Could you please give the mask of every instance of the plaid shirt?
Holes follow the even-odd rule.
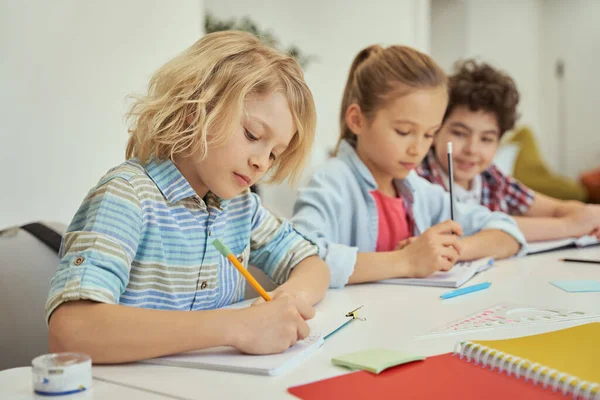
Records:
[[[481,174],[482,180],[482,185],[481,204],[492,211],[500,211],[512,215],[523,215],[530,209],[533,203],[535,192],[524,185],[512,177],[504,175],[493,163],[488,169]],[[438,184],[448,190],[445,186],[443,176],[444,172],[435,158],[433,151],[430,151],[421,164],[417,169],[417,173],[424,178],[433,183]]]

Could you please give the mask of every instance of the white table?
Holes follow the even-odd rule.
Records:
[[[64,400],[118,399],[129,399],[134,400],[138,399],[157,400],[163,400],[168,397],[156,394],[146,392],[103,381],[94,380],[92,389],[79,393],[73,395],[52,397],[46,396],[35,395],[32,390],[32,386],[31,367],[21,367],[5,370],[0,372],[0,399],[5,400],[29,400],[34,399],[38,400],[59,399]]]
[[[503,301],[543,307],[583,311],[600,315],[600,293],[567,293],[549,284],[549,280],[572,279],[600,279],[600,265],[559,262],[560,257],[575,257],[600,259],[600,246],[586,249],[560,251],[497,262],[495,267],[473,278],[468,285],[491,280],[492,286],[486,290],[443,301],[438,296],[449,289],[376,284],[357,285],[330,291],[320,307],[341,305],[364,305],[360,315],[368,319],[363,322],[355,321],[328,339],[324,346],[298,367],[278,377],[271,377],[141,364],[93,367],[94,385],[92,393],[96,399],[169,398],[183,399],[276,398],[294,398],[285,391],[289,387],[346,373],[346,370],[331,365],[331,357],[358,350],[375,347],[392,348],[426,356],[450,352],[459,339],[498,339],[539,333],[593,321],[600,321],[600,317],[591,319],[558,323],[548,323],[531,326],[507,327],[461,335],[448,335],[427,339],[414,338],[433,329]],[[0,399],[37,399],[31,392],[30,368],[20,368],[0,372]],[[60,398],[79,399],[81,395]]]

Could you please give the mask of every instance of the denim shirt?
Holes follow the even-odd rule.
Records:
[[[315,240],[319,248],[319,255],[329,265],[331,272],[331,287],[344,287],[354,270],[358,252],[375,252],[378,233],[378,215],[376,203],[371,193],[378,188],[376,182],[366,165],[361,161],[353,147],[346,141],[341,142],[337,157],[331,159],[315,173],[307,186],[300,190],[294,209],[293,224],[297,229]],[[394,182],[398,191],[404,200],[409,217],[413,222],[415,237],[429,228],[450,218],[450,196],[441,186],[429,182],[411,171],[405,179]],[[465,204],[455,202],[455,220],[462,225],[464,236],[472,235],[484,229],[500,229],[513,237],[522,245],[518,255],[526,254],[526,241],[514,220],[506,214],[499,212],[492,212],[484,206]]]

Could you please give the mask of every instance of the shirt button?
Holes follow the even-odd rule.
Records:
[[[208,286],[208,285],[207,281],[203,281],[201,285],[201,289],[203,290],[207,288]]]
[[[211,236],[212,234],[212,232],[209,228],[208,230],[208,236]]]
[[[237,257],[237,260],[241,263],[242,263],[244,259],[243,256],[239,255],[241,256]]]
[[[74,261],[74,265],[79,266],[84,263],[84,257],[77,257]]]

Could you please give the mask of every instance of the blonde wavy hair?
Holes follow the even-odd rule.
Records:
[[[294,59],[267,46],[251,34],[235,31],[222,31],[206,35],[158,70],[150,80],[147,94],[143,96],[132,96],[135,100],[128,114],[131,123],[129,131],[130,136],[126,151],[126,159],[136,157],[143,165],[152,158],[173,160],[178,156],[188,156],[197,152],[204,158],[211,147],[221,144],[240,126],[244,110],[244,102],[248,95],[267,95],[279,90],[286,96],[297,130],[284,153],[276,159],[270,170],[270,182],[282,182],[287,178],[294,184],[310,153],[315,134],[316,115],[313,97],[304,80],[303,73]]]

